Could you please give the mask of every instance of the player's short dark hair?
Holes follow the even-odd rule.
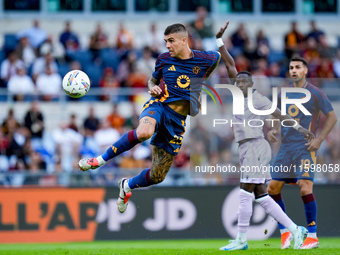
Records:
[[[250,72],[246,71],[241,71],[236,75],[239,76],[241,74],[245,74],[249,76],[249,78],[252,78],[252,74]]]
[[[307,62],[304,58],[300,57],[295,57],[291,59],[290,62],[295,61],[299,61],[303,63],[306,68],[307,66]]]
[[[174,23],[176,24],[173,24],[169,26],[165,29],[164,34],[165,36],[170,34],[177,33],[182,33],[182,32],[186,33],[187,31],[184,25],[179,23]]]

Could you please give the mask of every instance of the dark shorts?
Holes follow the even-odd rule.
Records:
[[[292,150],[288,150],[281,146],[277,155],[271,172],[271,176],[273,180],[282,181],[289,183],[296,183],[300,179],[304,179],[314,181],[314,171],[316,164],[316,151],[312,152],[305,149]]]
[[[173,155],[177,155],[179,151],[182,144],[183,135],[185,131],[185,123],[186,117],[178,113],[173,110],[167,105],[160,102],[156,99],[151,99],[144,104],[140,119],[146,116],[153,118],[157,121],[156,128],[155,132],[151,139],[151,144],[159,148],[161,148]]]

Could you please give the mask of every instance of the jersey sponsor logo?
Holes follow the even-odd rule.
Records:
[[[299,113],[299,108],[295,105],[290,105],[288,108],[288,114],[292,117],[296,117]]]
[[[180,75],[177,79],[177,85],[181,88],[185,88],[189,86],[190,84],[190,78],[188,76],[184,75]]]
[[[195,66],[192,70],[194,74],[199,74],[201,70],[199,66]]]
[[[155,113],[155,111],[149,111],[149,114],[154,115]]]
[[[167,69],[170,71],[176,71],[175,66],[173,65],[169,68]]]

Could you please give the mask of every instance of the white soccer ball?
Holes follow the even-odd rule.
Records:
[[[71,97],[75,98],[79,98],[85,95],[86,95],[90,88],[90,82],[89,78],[85,72],[78,70],[72,70],[65,75],[62,82],[63,90]]]

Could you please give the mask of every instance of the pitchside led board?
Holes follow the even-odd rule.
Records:
[[[76,241],[145,239],[234,238],[237,233],[237,227],[238,187],[221,187],[156,188],[142,189],[134,193],[130,200],[127,211],[122,214],[117,211],[116,198],[111,194],[118,194],[118,189],[90,188],[45,188],[1,189],[0,194],[0,243],[36,242],[65,242]],[[334,201],[340,201],[340,196],[337,185],[315,186],[315,195],[318,202],[318,236],[336,236],[340,227],[340,223],[328,219],[337,219],[340,208],[339,203],[329,203],[328,197],[331,193]],[[266,214],[262,207],[254,203],[254,211],[248,233],[249,239],[255,240],[264,239],[274,236],[279,236],[276,221]],[[298,189],[295,185],[284,190],[284,194],[288,214],[298,225],[305,225],[303,206],[298,195]],[[207,201],[212,201],[212,197],[214,202],[207,205]]]

